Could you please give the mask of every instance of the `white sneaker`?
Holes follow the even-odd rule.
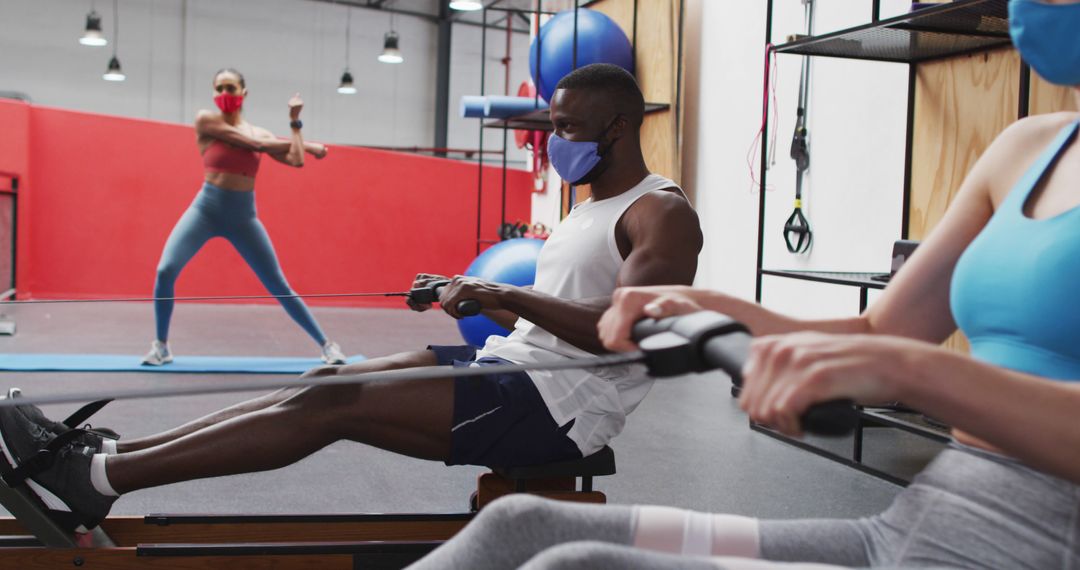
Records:
[[[332,365],[342,365],[346,363],[346,357],[341,350],[339,345],[336,343],[328,340],[324,346],[323,344],[321,358],[324,363]]]
[[[155,340],[152,343],[151,351],[145,356],[142,362],[143,365],[158,366],[167,364],[173,361],[173,357],[166,343]]]

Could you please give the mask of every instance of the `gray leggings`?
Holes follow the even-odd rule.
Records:
[[[1080,487],[1033,470],[1007,458],[963,446],[955,446],[943,452],[881,515],[855,520],[814,519],[785,521],[759,521],[760,557],[773,561],[812,562],[857,567],[1050,569],[1080,567]],[[632,548],[634,515],[632,507],[579,505],[516,495],[493,503],[452,540],[418,563],[416,569],[469,568],[476,570],[515,568],[549,569],[649,567],[662,569],[737,568],[717,559],[676,556]]]

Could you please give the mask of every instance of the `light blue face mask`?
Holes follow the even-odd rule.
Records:
[[[1022,57],[1038,74],[1051,83],[1066,86],[1080,86],[1080,3],[1060,4],[1049,4],[1036,0],[1011,0],[1009,4],[1010,32],[1014,44]]]
[[[599,155],[599,141],[570,141],[553,133],[550,137],[548,143],[548,155],[552,165],[561,178],[572,185],[582,183],[603,158]],[[604,131],[600,138],[603,138],[614,123],[614,120]]]

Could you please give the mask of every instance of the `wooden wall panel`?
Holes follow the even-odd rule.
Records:
[[[1054,85],[1047,82],[1032,71],[1031,87],[1029,101],[1029,114],[1039,114],[1069,110],[1074,111],[1078,110],[1076,98],[1073,89]]]
[[[644,157],[650,170],[679,182],[681,178],[681,155],[676,133],[677,119],[675,109],[677,86],[679,22],[678,3],[671,0],[638,0],[637,45],[635,54],[637,78],[647,102],[671,104],[670,110],[647,114],[641,132]],[[633,39],[633,19],[634,0],[599,0],[590,4],[589,8],[606,14],[619,24],[629,38]],[[584,200],[589,194],[586,188],[578,188],[577,201]],[[567,201],[567,190],[564,184],[564,205]]]
[[[959,57],[920,65],[916,73],[915,116],[913,139],[909,233],[911,239],[923,239],[941,218],[965,177],[978,158],[1000,132],[1017,119],[1019,90],[1020,62],[1014,50],[1006,49],[983,54]]]

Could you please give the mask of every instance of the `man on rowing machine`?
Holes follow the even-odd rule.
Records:
[[[443,461],[449,465],[520,466],[574,459],[596,452],[623,429],[626,415],[638,405],[652,384],[642,367],[621,366],[604,369],[550,371],[417,381],[372,382],[282,390],[233,406],[164,433],[118,442],[96,433],[81,434],[58,451],[54,464],[31,474],[27,483],[58,523],[73,530],[96,527],[121,493],[194,479],[274,469],[291,464],[336,441],[346,439],[424,459]],[[514,329],[509,337],[490,337],[484,347],[434,347],[370,360],[358,364],[312,370],[308,375],[334,375],[451,364],[456,366],[547,363],[587,356],[603,350],[595,328],[616,287],[692,283],[702,242],[697,215],[675,182],[647,171],[639,134],[644,112],[644,99],[634,77],[616,66],[590,64],[563,78],[550,103],[554,132],[549,148],[552,163],[564,181],[591,186],[592,198],[576,206],[547,241],[538,260],[535,287],[528,289],[457,276],[441,292],[442,309],[456,318],[458,301],[476,299],[489,317]],[[0,408],[0,436],[7,472],[27,462],[63,428],[30,406]],[[440,276],[420,275],[415,286],[423,286]],[[430,307],[411,303],[416,310]]]

